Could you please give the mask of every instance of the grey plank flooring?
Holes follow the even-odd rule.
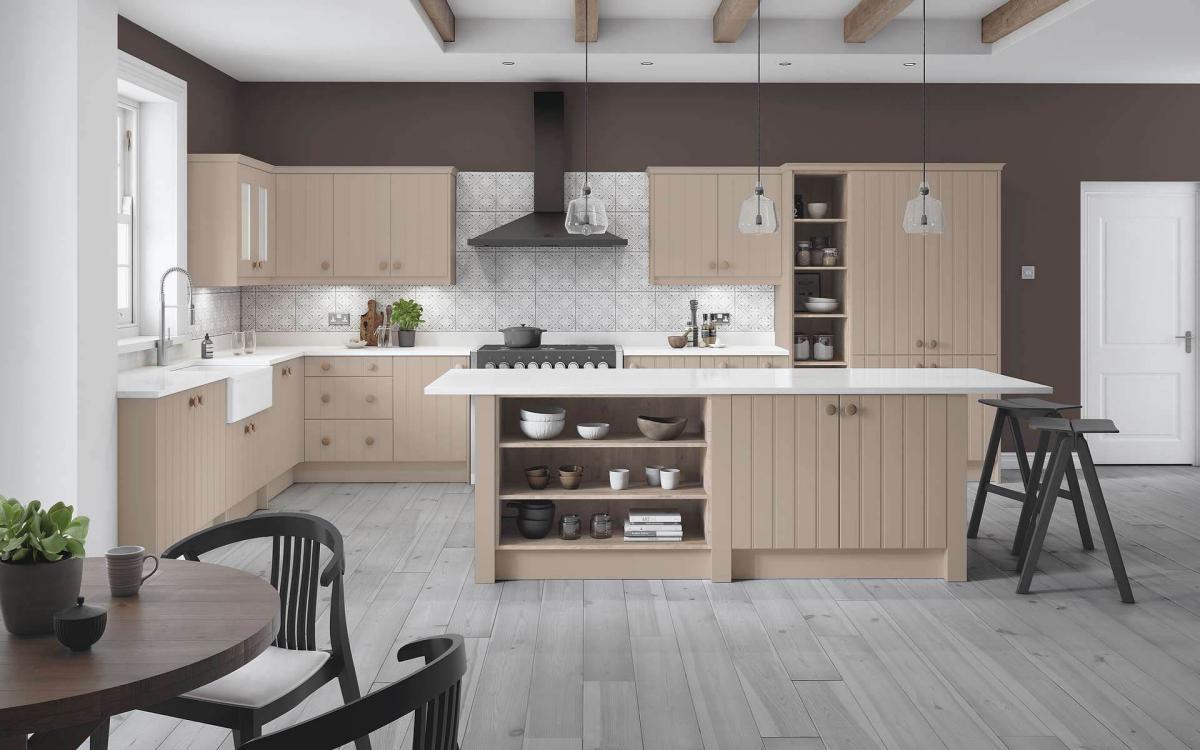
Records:
[[[712,583],[689,581],[583,581],[474,583],[471,487],[453,484],[307,484],[290,487],[266,511],[305,511],[330,519],[344,533],[347,555],[347,615],[360,687],[375,690],[416,668],[394,661],[399,645],[426,635],[455,631],[465,636],[470,669],[463,686],[460,740],[466,750],[588,750],[595,748],[662,750],[800,750],[974,748],[1037,750],[1200,747],[1200,469],[1184,467],[1104,467],[1099,471],[1138,604],[1120,603],[1099,534],[1093,552],[1080,548],[1069,506],[1059,503],[1030,596],[1015,595],[1014,559],[1008,553],[1019,507],[1007,499],[990,497],[979,539],[969,542],[969,582],[949,584],[938,580],[812,580]],[[110,747],[126,750],[233,750],[225,730],[139,712],[113,718]],[[209,560],[266,576],[271,554],[266,543],[249,543],[214,552]],[[266,728],[270,732],[339,705],[338,688],[331,684]],[[408,748],[412,739],[407,718],[373,735],[376,748]],[[319,628],[328,628],[328,591],[319,598]]]

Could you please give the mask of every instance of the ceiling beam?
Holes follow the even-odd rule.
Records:
[[[597,41],[598,35],[598,19],[599,15],[598,8],[599,0],[587,0],[585,9],[585,0],[574,0],[575,41],[579,43],[586,42],[593,43]],[[587,17],[585,21],[585,12]]]
[[[911,4],[914,0],[860,0],[856,7],[845,16],[843,23],[844,43],[864,43],[870,40]]]
[[[419,0],[420,4],[432,25],[444,42],[453,42],[455,38],[455,17],[449,5],[448,0]]]
[[[995,43],[1069,1],[1070,0],[1009,0],[981,20],[981,41],[986,44]]]
[[[758,0],[722,0],[713,17],[713,42],[718,43],[732,43],[738,40],[748,22],[753,16],[758,7]]]

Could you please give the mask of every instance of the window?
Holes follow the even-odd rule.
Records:
[[[116,173],[117,271],[116,277],[117,295],[117,324],[122,327],[134,325],[136,279],[137,233],[134,217],[137,195],[137,130],[138,104],[121,98],[117,107],[116,116]]]

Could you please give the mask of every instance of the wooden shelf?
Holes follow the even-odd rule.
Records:
[[[584,439],[565,431],[561,436],[547,440],[533,440],[521,435],[505,435],[500,440],[499,447],[519,449],[556,448],[703,448],[707,445],[703,436],[696,433],[686,433],[675,440],[663,441],[652,440],[640,434],[611,434],[605,438],[596,440]]]
[[[800,318],[836,319],[843,319],[847,318],[847,314],[843,313],[820,313],[796,312],[793,317]]]
[[[634,483],[626,490],[612,490],[607,483],[585,482],[579,489],[567,490],[562,488],[556,477],[552,477],[550,485],[546,489],[540,490],[530,489],[527,484],[503,486],[498,498],[501,501],[551,500],[634,500],[638,501],[651,500],[707,500],[707,495],[700,482],[685,482],[678,489],[670,490]]]
[[[793,360],[793,367],[847,367],[847,362],[840,360],[829,360],[825,361],[815,360],[807,360],[801,361]]]
[[[848,267],[843,265],[835,266],[811,265],[807,266],[794,266],[794,271],[800,272],[821,271],[843,271],[848,270]]]
[[[806,218],[802,219],[793,219],[794,223],[799,224],[835,224],[846,223],[848,219],[842,218],[827,218],[819,219]]]
[[[638,549],[653,550],[710,549],[710,545],[700,532],[686,528],[682,541],[627,542],[623,540],[623,527],[614,524],[613,535],[610,539],[595,539],[585,533],[579,540],[562,540],[557,535],[557,528],[543,539],[526,539],[518,534],[505,529],[500,538],[498,550],[559,551],[581,549],[625,552]]]

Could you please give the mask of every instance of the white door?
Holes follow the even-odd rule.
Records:
[[[1196,458],[1196,334],[1196,275],[1198,186],[1194,184],[1164,183],[1085,183],[1082,190],[1083,298],[1084,329],[1082,386],[1084,417],[1112,419],[1121,433],[1088,438],[1098,464],[1193,464]]]

